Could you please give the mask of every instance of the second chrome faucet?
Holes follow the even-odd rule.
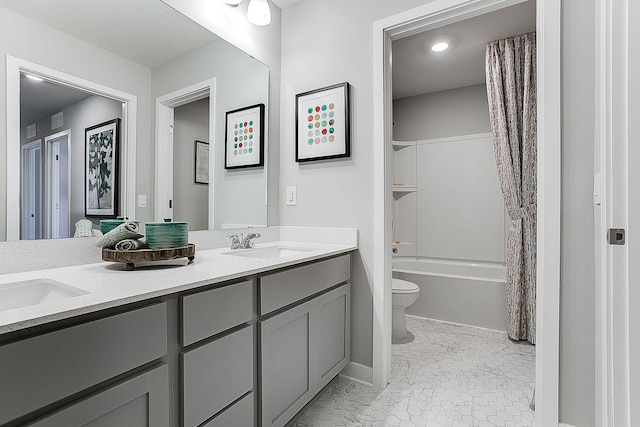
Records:
[[[258,233],[248,233],[245,237],[243,234],[237,235],[239,234],[234,234],[226,237],[231,239],[231,250],[240,249],[246,249],[254,247],[255,239],[262,236]]]

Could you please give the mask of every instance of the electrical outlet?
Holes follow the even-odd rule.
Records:
[[[290,186],[286,188],[286,205],[290,206],[294,206],[297,205],[297,190],[295,186]]]

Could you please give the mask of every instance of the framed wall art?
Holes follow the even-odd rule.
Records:
[[[194,174],[195,172],[194,180],[196,184],[209,184],[209,143],[203,141],[199,141],[195,140],[195,157]]]
[[[85,129],[85,216],[90,217],[115,218],[117,214],[119,191],[119,158],[120,118],[112,120],[89,127]]]
[[[226,113],[225,130],[225,169],[233,169],[264,166],[264,126],[265,104],[258,104],[252,106],[239,109],[232,111]]]
[[[317,160],[342,158],[350,156],[350,123],[349,100],[349,84],[347,82],[310,91],[296,95],[296,161],[301,162]]]

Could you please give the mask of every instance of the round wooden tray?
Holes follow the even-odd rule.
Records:
[[[188,258],[188,264],[192,263],[195,257],[195,244],[189,244],[181,247],[155,250],[151,249],[141,249],[129,251],[119,251],[111,249],[102,249],[102,259],[105,261],[125,263],[125,271],[133,271],[136,262],[145,262],[162,261],[181,258]]]

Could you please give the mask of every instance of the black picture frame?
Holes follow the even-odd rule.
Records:
[[[209,185],[209,144],[208,142],[196,140],[195,142],[194,155],[194,183],[198,184],[202,184]]]
[[[336,159],[350,157],[351,152],[350,141],[350,86],[348,82],[333,85],[301,93],[296,95],[296,162],[303,162],[332,159]]]
[[[120,139],[120,119],[116,118],[90,127],[85,128],[85,217],[116,218],[118,214],[119,194],[119,171],[120,155],[119,151]]]
[[[264,167],[264,134],[265,104],[257,104],[227,112],[225,122],[225,169],[235,169],[259,167]]]

